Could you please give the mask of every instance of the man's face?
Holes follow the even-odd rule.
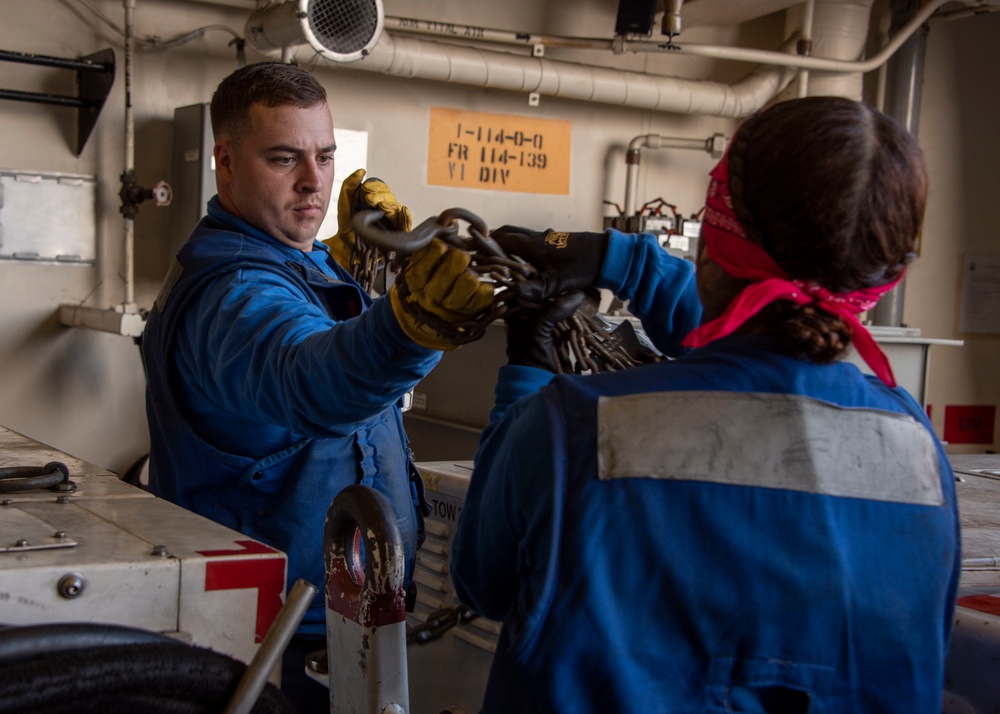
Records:
[[[270,107],[258,103],[251,107],[247,132],[233,140],[218,140],[215,145],[217,184],[220,202],[225,209],[287,245],[309,252],[327,210],[333,182],[335,141],[331,116],[326,102],[305,109],[290,105]]]

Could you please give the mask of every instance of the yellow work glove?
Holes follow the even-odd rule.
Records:
[[[440,350],[451,350],[468,340],[463,338],[458,325],[471,320],[490,307],[493,300],[493,285],[482,281],[468,267],[472,257],[465,251],[449,246],[439,239],[435,240],[412,254],[397,278],[390,292],[391,303],[398,321],[405,333],[414,341],[423,346]]]
[[[338,234],[324,241],[336,261],[348,271],[352,271],[351,258],[356,241],[356,236],[351,226],[352,214],[358,210],[378,209],[384,211],[385,217],[381,220],[391,229],[401,231],[410,231],[412,224],[412,214],[408,207],[399,203],[388,185],[380,179],[372,178],[364,181],[365,169],[358,169],[343,182],[338,200]]]

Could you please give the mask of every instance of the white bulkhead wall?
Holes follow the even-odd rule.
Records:
[[[625,152],[632,137],[649,134],[703,138],[719,132],[730,136],[739,116],[758,100],[742,100],[738,88],[785,80],[780,68],[661,52],[612,53],[546,46],[544,60],[578,79],[540,97],[538,106],[529,106],[528,90],[423,78],[448,53],[427,36],[392,34],[370,59],[374,65],[394,50],[397,72],[365,71],[317,59],[304,47],[295,51],[297,61],[311,67],[328,91],[336,126],[369,133],[369,172],[385,179],[420,220],[456,205],[480,214],[491,227],[511,222],[540,228],[597,229],[612,209],[603,202],[622,203],[625,183]],[[143,397],[144,380],[137,349],[128,337],[60,326],[56,312],[65,303],[107,308],[123,301],[123,233],[118,196],[123,160],[124,56],[121,37],[110,25],[124,24],[121,0],[40,0],[30,3],[0,3],[0,50],[77,58],[107,47],[114,47],[118,66],[115,84],[82,155],[73,153],[74,114],[69,109],[0,100],[0,168],[96,175],[96,260],[93,267],[0,261],[0,368],[5,376],[0,396],[0,424],[112,470],[122,471],[148,449]],[[238,66],[229,27],[239,35],[255,2],[236,0],[137,0],[135,14],[135,38],[167,40],[201,28],[212,28],[182,45],[153,47],[138,43],[132,92],[136,130],[136,174],[143,186],[170,179],[173,109],[208,100],[218,81]],[[568,195],[544,195],[439,187],[427,183],[427,142],[431,107],[566,120],[572,123],[571,180]],[[510,0],[502,4],[477,0],[388,0],[386,15],[560,36],[612,38],[617,3],[606,0]],[[795,22],[787,2],[692,1],[682,39],[689,43],[777,50]],[[996,75],[952,60],[956,74],[979,73],[979,81],[948,85],[935,74],[925,87],[922,138],[932,159],[932,181],[943,183],[987,173],[975,151],[958,158],[924,127],[985,121],[956,113],[966,95],[1000,96]],[[640,202],[662,196],[688,214],[699,210],[712,158],[702,152],[666,151],[645,154],[637,186]],[[135,223],[135,300],[141,308],[150,306],[170,257],[170,208],[142,205]],[[871,11],[871,1],[845,3],[816,2],[813,22],[814,54],[852,60],[848,45],[867,33],[857,19]],[[36,92],[73,93],[72,77],[56,70],[0,62],[0,87]],[[952,254],[926,248],[941,261],[913,271],[906,300],[921,303],[936,293],[951,301],[955,272]],[[588,80],[601,92],[623,92],[619,78],[640,79],[645,97],[662,84],[665,107],[593,100],[580,95]],[[996,384],[962,383],[952,398],[950,375],[932,371],[930,400],[941,404],[952,399],[998,399]],[[1000,50],[972,26],[983,21],[996,29],[998,17],[950,22],[944,34],[951,46],[962,45],[967,34],[994,67]],[[504,75],[528,70],[530,48],[467,45],[451,52],[466,58],[485,51],[517,53],[504,61]],[[925,324],[920,313],[906,314],[907,321],[934,337],[956,337],[947,318]],[[696,103],[724,96],[729,103],[698,104],[696,114],[675,103],[687,91]],[[826,17],[851,18],[832,45],[820,41],[836,28]],[[976,364],[996,363],[997,352],[976,350]],[[823,87],[824,75],[810,71],[810,94]],[[857,92],[858,81],[848,88],[829,85],[828,93]],[[932,197],[932,212],[956,216]],[[269,59],[248,46],[247,61]],[[927,245],[950,239],[927,234]],[[933,53],[937,25],[928,40]]]

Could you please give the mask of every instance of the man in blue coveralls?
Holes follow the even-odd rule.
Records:
[[[147,407],[150,432],[150,488],[153,493],[288,553],[288,583],[301,578],[321,588],[324,579],[323,528],[328,505],[342,488],[359,482],[380,491],[395,511],[407,558],[406,577],[410,580],[421,527],[422,492],[402,424],[400,401],[454,344],[413,315],[423,310],[448,323],[462,322],[490,305],[493,290],[468,269],[469,255],[436,241],[412,255],[391,292],[373,301],[315,238],[330,203],[336,145],[325,90],[307,70],[284,63],[266,62],[241,67],[221,82],[211,101],[217,193],[174,262],[150,313],[141,348],[148,373]],[[309,609],[287,654],[282,687],[301,711],[328,711],[326,689],[304,677],[303,654],[325,644],[325,607],[320,593]],[[368,183],[362,199],[371,207],[383,209],[397,229],[409,230],[410,215],[382,182]],[[349,216],[340,215],[341,242],[348,241]],[[345,190],[358,189],[359,173],[345,183]],[[403,282],[410,292],[404,301],[395,289]]]

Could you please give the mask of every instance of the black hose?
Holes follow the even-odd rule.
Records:
[[[153,642],[59,652],[21,662],[9,662],[0,667],[0,714],[105,714],[109,712],[141,712],[145,714],[215,714],[224,710],[247,666],[219,652],[175,642]],[[268,683],[252,709],[253,714],[294,714],[294,708],[275,686]]]
[[[132,644],[159,643],[177,643],[177,640],[155,632],[114,624],[71,622],[13,626],[0,628],[0,666],[12,662],[18,662],[55,653]]]

